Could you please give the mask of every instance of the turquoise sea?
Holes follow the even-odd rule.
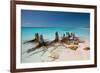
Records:
[[[34,38],[34,34],[37,33],[41,34],[47,39],[54,38],[55,36],[55,32],[58,32],[61,37],[64,33],[69,32],[74,32],[77,36],[87,38],[89,39],[90,35],[90,29],[88,28],[80,28],[76,27],[78,28],[70,27],[22,27],[21,29],[22,41],[27,40]]]

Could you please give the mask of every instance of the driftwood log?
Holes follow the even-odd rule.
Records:
[[[42,56],[46,51],[48,51],[49,46],[50,47],[54,47],[55,48],[51,50],[51,52],[58,48],[59,46],[63,46],[63,47],[72,49],[73,51],[73,47],[72,46],[68,47],[66,47],[69,45],[73,44],[74,45],[79,45],[79,43],[85,43],[81,41],[80,40],[78,37],[76,37],[75,33],[70,32],[72,33],[66,32],[66,36],[64,33],[63,36],[64,37],[60,38],[58,32],[55,32],[55,39],[51,41],[48,41],[44,40],[44,39],[43,35],[39,35],[39,33],[35,33],[35,38],[31,40],[24,42],[24,44],[27,43],[39,43],[34,47],[32,48],[27,50],[27,53],[29,53],[37,50],[42,48],[42,50],[37,52],[32,53],[35,54],[40,52],[43,52]],[[79,46],[75,46],[75,51],[78,47]],[[64,45],[68,45],[66,46]],[[56,45],[57,44],[59,45]]]

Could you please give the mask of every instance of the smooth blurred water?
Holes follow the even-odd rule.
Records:
[[[41,34],[47,39],[49,39],[54,38],[55,34],[55,32],[58,32],[61,37],[64,33],[69,32],[75,32],[76,35],[80,37],[84,37],[89,38],[90,36],[90,29],[88,28],[80,28],[76,27],[78,28],[70,27],[22,27],[21,30],[22,37],[22,41],[27,40],[34,38],[34,34],[37,33],[39,33],[41,36]]]

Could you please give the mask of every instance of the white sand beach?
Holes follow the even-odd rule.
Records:
[[[90,57],[90,51],[88,50],[84,50],[84,48],[89,46],[89,41],[85,40],[85,42],[84,43],[80,43],[79,46],[80,47],[76,49],[78,50],[73,50],[69,48],[65,48],[62,46],[61,46],[53,52],[56,54],[58,54],[59,58],[54,60],[57,61],[67,61],[80,60],[88,60]],[[52,53],[51,52],[51,54],[52,54]]]
[[[89,60],[90,58],[90,50],[84,50],[84,48],[89,47],[89,41],[85,39],[83,40],[86,42],[82,43],[79,44],[77,49],[75,50],[69,49],[71,48],[66,48],[62,46],[60,46],[56,49],[54,51],[50,52],[51,49],[52,51],[52,48],[48,48],[48,51],[42,56],[41,57],[42,52],[32,55],[28,57],[29,54],[23,55],[23,60],[21,61],[25,63],[29,63],[34,62],[32,63],[37,62],[51,62],[56,61],[54,62],[65,61],[70,61],[85,60]]]

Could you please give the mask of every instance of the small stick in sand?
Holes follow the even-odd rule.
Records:
[[[90,47],[86,47],[82,49],[85,50],[87,51],[90,50]]]

